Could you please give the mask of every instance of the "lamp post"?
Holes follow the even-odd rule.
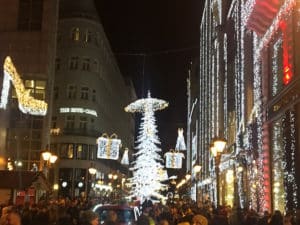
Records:
[[[198,188],[199,178],[201,177],[199,177],[201,169],[202,168],[201,165],[197,164],[196,163],[193,167],[193,171],[195,176],[196,184],[196,202],[198,205],[199,192],[198,194],[199,190]]]
[[[217,202],[217,206],[219,206],[220,200],[220,185],[219,176],[220,170],[219,168],[220,164],[221,156],[225,148],[227,142],[226,141],[224,138],[214,138],[210,147],[211,154],[212,154],[215,159],[215,164],[216,182],[216,192],[217,196],[216,197]]]
[[[42,153],[43,165],[42,170],[43,168],[44,175],[45,173],[46,178],[48,178],[48,174],[49,170],[50,169],[52,164],[53,164],[57,161],[58,157],[59,156],[55,155],[48,151],[46,151]]]

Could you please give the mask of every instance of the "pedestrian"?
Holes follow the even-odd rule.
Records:
[[[83,211],[80,216],[79,223],[79,225],[98,225],[99,223],[99,221],[98,214],[90,210],[86,210],[88,211]]]
[[[294,223],[293,224],[294,220],[293,222],[293,216],[292,212],[288,211],[285,215],[283,219],[283,224],[286,225],[293,225]]]
[[[168,220],[164,219],[163,219],[159,221],[158,225],[169,225],[169,224]]]
[[[274,213],[271,218],[269,225],[283,225],[283,218],[282,214],[279,210],[275,210]]]
[[[207,218],[199,214],[195,215],[192,219],[192,225],[208,225],[208,221]]]
[[[154,219],[150,216],[153,205],[152,201],[147,199],[143,202],[142,207],[142,215],[138,218],[137,223],[137,225],[155,225],[155,223]]]
[[[12,210],[14,211],[10,211],[7,216],[8,225],[21,225],[21,219],[20,214],[16,211]]]
[[[117,225],[117,221],[118,217],[117,219],[117,213],[113,210],[109,210],[111,211],[108,211],[106,220],[105,221],[104,225]]]

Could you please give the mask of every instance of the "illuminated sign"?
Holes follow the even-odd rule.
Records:
[[[96,117],[98,117],[97,112],[94,110],[90,109],[86,109],[78,107],[71,107],[73,108],[63,107],[65,108],[61,108],[59,109],[60,113],[76,113],[87,114],[92,115]]]

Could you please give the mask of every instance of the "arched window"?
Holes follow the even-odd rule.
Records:
[[[90,30],[86,30],[85,35],[85,41],[86,43],[90,43],[92,39],[92,32]]]
[[[80,32],[79,28],[73,28],[71,34],[71,39],[74,41],[79,41],[80,39]]]

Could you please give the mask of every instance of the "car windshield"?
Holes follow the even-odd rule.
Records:
[[[98,211],[101,223],[105,221],[108,217],[110,211],[114,211],[117,215],[117,221],[122,223],[126,223],[134,220],[134,214],[133,210],[125,209],[100,209],[99,211],[97,210]]]

